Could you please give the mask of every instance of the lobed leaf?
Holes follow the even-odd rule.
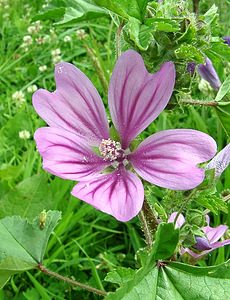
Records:
[[[18,216],[6,217],[0,220],[0,234],[1,238],[0,251],[0,289],[6,283],[10,276],[16,273],[35,268],[38,264],[42,262],[46,247],[50,236],[61,216],[61,213],[57,211],[48,211],[47,213],[45,222],[43,227],[41,229],[39,218],[34,219],[33,223],[30,223],[25,219]]]

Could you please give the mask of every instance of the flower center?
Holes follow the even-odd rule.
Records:
[[[121,161],[124,157],[124,152],[121,146],[120,142],[118,142],[114,141],[109,138],[110,139],[102,139],[102,141],[99,147],[99,150],[104,160],[109,161],[116,161],[114,160]]]

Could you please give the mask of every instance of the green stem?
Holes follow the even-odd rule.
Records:
[[[199,0],[193,0],[193,8],[194,14],[195,12],[198,16],[199,10]]]
[[[187,197],[178,211],[174,221],[174,225],[175,224],[179,216],[182,212],[183,210],[186,206],[197,191],[198,190],[193,190],[188,197]]]
[[[108,83],[104,74],[103,68],[102,68],[100,63],[97,57],[92,49],[86,44],[84,44],[84,46],[88,54],[91,59],[94,66],[97,72],[98,76],[105,91],[106,93],[108,90]]]
[[[37,266],[39,270],[45,274],[46,274],[52,277],[56,278],[65,282],[72,285],[77,286],[88,291],[96,294],[102,296],[106,296],[107,294],[106,292],[92,287],[87,285],[63,276],[46,268],[46,267],[41,264],[40,264]]]
[[[218,106],[218,102],[214,101],[202,101],[198,100],[186,99],[182,99],[184,100],[180,100],[179,103],[191,104],[194,105],[209,106]]]
[[[121,36],[122,30],[124,26],[124,22],[122,20],[117,30],[116,35],[116,56],[117,60],[118,58],[121,54]]]
[[[142,227],[144,233],[147,246],[150,248],[152,247],[153,240],[152,238],[153,234],[156,230],[159,222],[158,221],[155,216],[153,210],[145,198],[141,212],[139,213],[139,217]]]

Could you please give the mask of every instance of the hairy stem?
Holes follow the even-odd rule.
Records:
[[[65,282],[72,285],[77,286],[90,292],[97,294],[97,295],[106,296],[107,294],[106,292],[92,287],[87,285],[63,276],[46,268],[46,267],[41,264],[39,264],[38,267],[39,270],[45,274],[46,274],[52,277],[56,278]]]
[[[117,30],[116,35],[116,56],[117,60],[118,58],[121,54],[121,37],[122,31],[124,24],[124,23],[122,20]]]
[[[139,217],[142,227],[144,233],[147,246],[150,248],[152,247],[153,240],[152,238],[153,234],[156,230],[158,225],[158,222],[156,218],[152,209],[148,203],[146,199],[145,198],[141,212],[139,213]]]
[[[184,100],[180,100],[179,103],[191,104],[194,105],[209,106],[218,106],[218,102],[214,101],[202,101],[198,100],[186,99],[182,99]]]
[[[97,72],[98,76],[105,91],[106,93],[108,90],[108,83],[104,74],[104,72],[98,59],[93,50],[94,49],[89,48],[88,45],[85,44],[84,47],[85,47],[88,54]]]
[[[193,0],[193,12],[197,14],[198,16],[199,10],[199,0]]]

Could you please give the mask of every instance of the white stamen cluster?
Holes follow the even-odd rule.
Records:
[[[120,142],[118,142],[114,141],[109,138],[110,139],[102,139],[102,141],[99,147],[99,150],[101,154],[102,155],[104,160],[109,161],[114,161],[118,159],[118,158],[122,156],[122,150]]]

